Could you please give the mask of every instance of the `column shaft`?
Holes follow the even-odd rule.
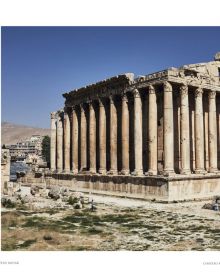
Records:
[[[69,116],[67,112],[65,112],[64,115],[64,171],[68,173],[69,171],[70,173],[70,121]]]
[[[180,89],[180,148],[181,164],[181,168],[180,173],[186,175],[191,173],[190,168],[190,148],[189,127],[189,113],[188,92],[188,86],[186,85],[182,85]]]
[[[112,174],[117,174],[118,170],[117,165],[117,115],[116,106],[114,102],[113,97],[110,97],[110,169],[109,173]]]
[[[149,132],[148,131],[149,139],[149,166],[148,175],[156,175],[157,173],[157,99],[155,89],[152,85],[149,88],[149,108],[148,112],[149,112],[148,122]]]
[[[89,146],[90,164],[90,173],[96,173],[96,120],[94,106],[91,101],[91,103],[89,105],[89,111],[90,115],[89,122],[90,120],[89,127]]]
[[[163,126],[164,132],[164,174],[165,176],[169,176],[174,174],[174,141],[173,120],[173,97],[172,86],[169,82],[165,82],[164,85],[164,105],[164,128]]]
[[[203,91],[201,88],[197,88],[195,92],[195,173],[199,174],[204,173],[205,173],[204,166],[204,132],[203,113],[203,103],[202,99]]]
[[[59,112],[58,114],[57,123],[57,168],[58,172],[62,172],[63,170],[63,113]]]
[[[216,108],[216,92],[214,91],[210,91],[209,94],[209,119],[208,117],[209,123],[209,158],[210,162],[209,167],[209,172],[217,172],[217,128]]]
[[[82,104],[81,107],[81,123],[80,127],[81,131],[81,144],[80,148],[81,156],[81,166],[80,171],[86,171],[87,169],[87,125],[86,120],[85,109]]]
[[[106,113],[105,109],[104,104],[100,99],[99,102],[99,146],[100,164],[99,173],[101,174],[105,174],[106,172]]]
[[[135,162],[135,166],[134,175],[141,176],[139,175],[143,175],[143,157],[142,159],[143,153],[143,148],[142,129],[142,103],[140,94],[138,90],[136,88],[133,93],[134,93],[134,146]]]
[[[53,112],[51,114],[51,131],[50,148],[50,167],[51,171],[57,170],[56,169],[56,132],[56,114],[57,113]]]
[[[122,167],[121,174],[126,175],[130,174],[129,173],[129,113],[128,104],[128,100],[126,95],[123,95],[122,98],[122,131],[121,135],[122,143]]]
[[[72,113],[72,171],[74,174],[78,173],[78,152],[79,154],[78,147],[78,141],[79,137],[78,126],[78,119],[76,109],[74,106]]]

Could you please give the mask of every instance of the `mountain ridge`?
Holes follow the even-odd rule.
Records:
[[[48,135],[50,136],[50,129],[45,128],[33,127],[27,125],[11,123],[12,122],[3,121],[1,124],[1,145],[5,144],[6,145],[15,144],[20,141],[24,140],[32,136],[33,135],[39,135],[43,136]]]

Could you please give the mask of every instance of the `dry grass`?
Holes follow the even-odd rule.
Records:
[[[201,218],[194,215],[190,215],[149,209],[133,209],[99,205],[97,212],[91,212],[87,209],[78,210],[50,211],[46,209],[28,213],[23,211],[14,210],[6,212],[2,214],[2,250],[29,250],[33,251],[76,250],[179,250],[219,250],[220,232],[220,221],[206,218]]]

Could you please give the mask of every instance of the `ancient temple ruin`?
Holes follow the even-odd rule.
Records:
[[[211,197],[220,193],[220,53],[217,53],[213,62],[185,65],[179,68],[171,68],[151,74],[136,77],[131,73],[121,75],[78,89],[63,94],[65,101],[64,109],[51,113],[51,170],[45,174],[47,182],[54,183],[58,180],[65,185],[76,185],[81,188],[92,192],[168,201]]]

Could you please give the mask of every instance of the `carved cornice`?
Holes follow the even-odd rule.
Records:
[[[66,99],[65,104],[66,106],[70,106],[74,104],[78,104],[82,102],[87,99],[91,99],[91,100],[100,98],[101,97],[107,97],[111,94],[118,94],[125,90],[128,87],[134,82],[133,79],[134,74],[132,73],[127,73],[127,74],[116,76],[112,78],[84,87],[75,90],[68,93],[64,93],[63,96]]]

